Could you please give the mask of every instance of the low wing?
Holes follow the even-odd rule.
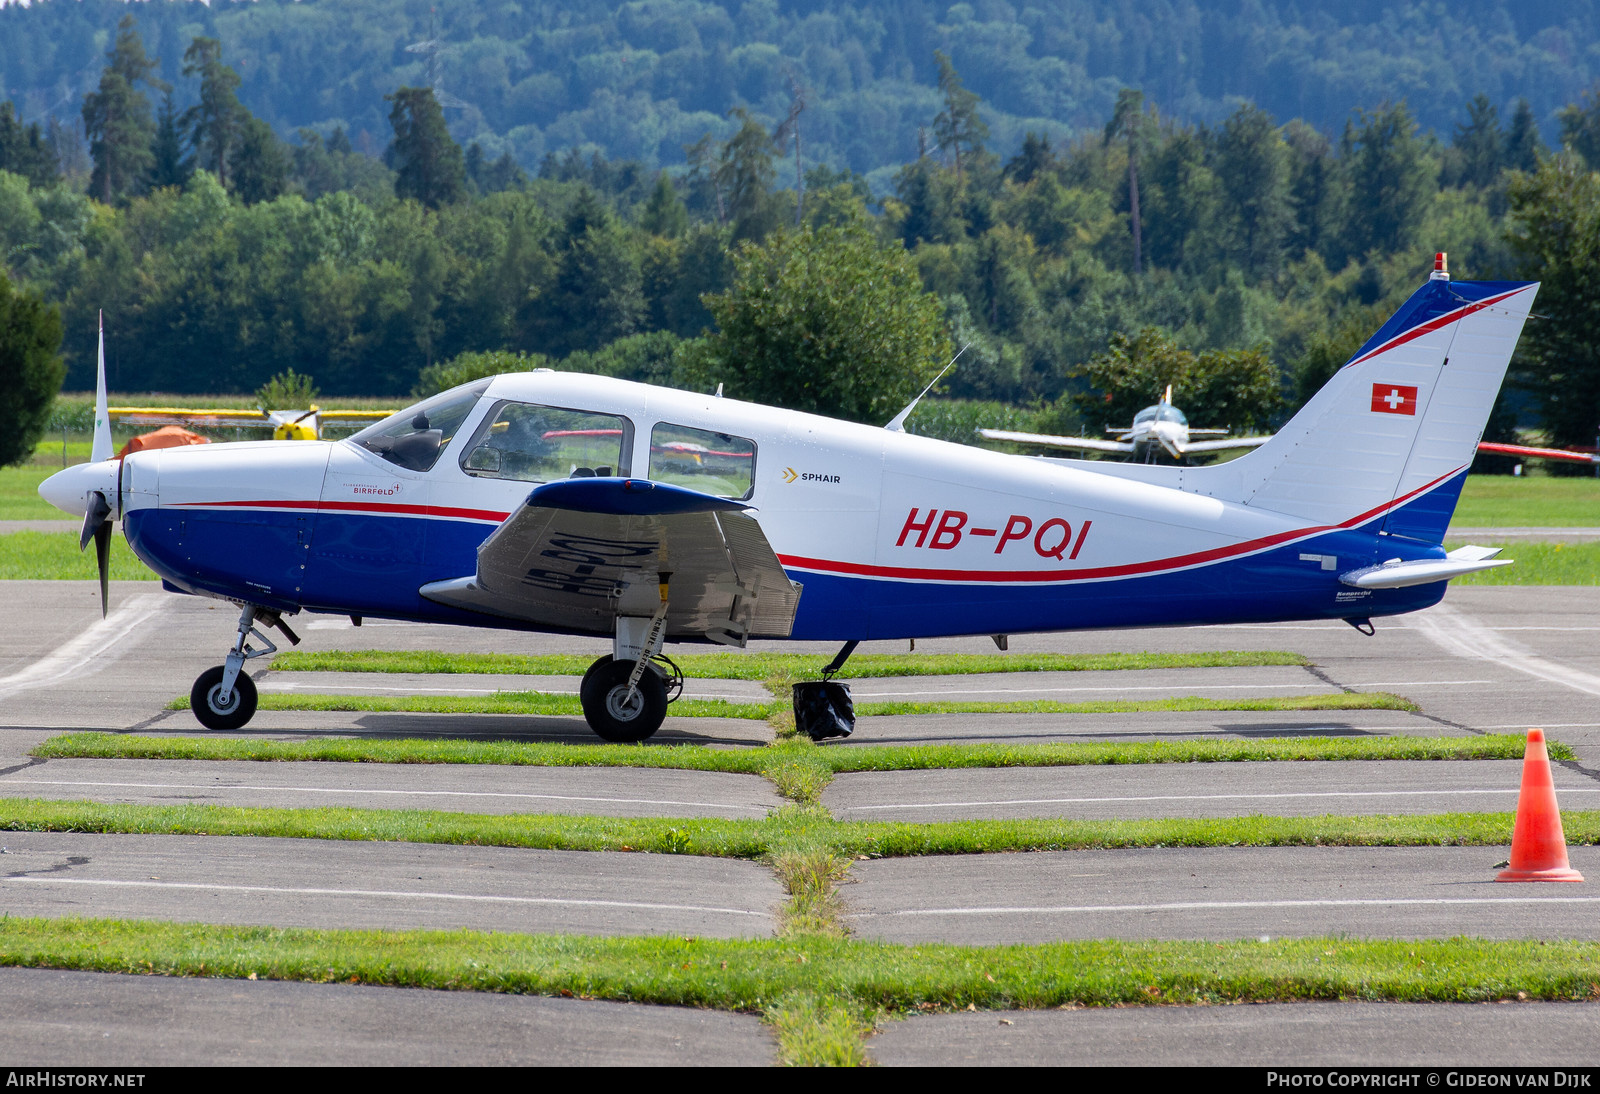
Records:
[[[1225,439],[1221,440],[1193,442],[1179,446],[1181,455],[1245,448],[1259,447],[1271,439],[1270,436],[1257,436]],[[1191,430],[1191,436],[1198,432]]]
[[[1127,453],[1135,452],[1135,446],[1131,443],[1075,437],[1069,437],[990,429],[978,429],[979,435],[987,439],[1062,448]]]
[[[196,409],[176,407],[110,407],[107,413],[112,419],[135,425],[147,425],[212,426],[274,428],[275,423],[259,410]]]
[[[1584,463],[1600,463],[1600,455],[1583,452],[1487,442],[1480,442],[1477,447],[1479,452],[1502,455],[1561,460]]]
[[[277,423],[261,410],[184,408],[180,407],[110,407],[107,412],[112,419],[135,425],[178,425],[183,426],[259,428],[274,429]],[[358,423],[380,420],[394,414],[392,410],[333,410],[317,412],[323,423]]]
[[[319,416],[324,423],[346,423],[375,422],[391,416],[397,411],[392,409],[389,410],[319,410]]]
[[[791,582],[746,504],[647,480],[589,478],[540,485],[479,548],[475,575],[425,585],[419,592],[429,599],[464,609],[565,630],[610,633],[618,616],[651,616],[659,605],[659,584],[668,584],[668,638],[700,638],[742,646],[749,636],[786,637],[791,630],[802,586]]]

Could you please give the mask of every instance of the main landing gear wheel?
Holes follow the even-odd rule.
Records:
[[[652,666],[646,665],[631,703],[626,701],[629,681],[636,662],[632,660],[617,661],[608,656],[597,660],[585,675],[580,688],[580,697],[586,721],[601,738],[615,742],[636,742],[645,740],[655,733],[664,721],[667,707],[666,685],[661,676]]]
[[[249,722],[256,710],[258,702],[257,689],[249,676],[239,673],[231,692],[224,695],[221,688],[224,672],[224,666],[217,666],[203,672],[196,680],[191,690],[191,709],[202,725],[211,730],[230,730],[240,728]]]

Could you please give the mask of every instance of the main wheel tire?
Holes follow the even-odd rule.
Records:
[[[242,672],[238,675],[232,693],[224,697],[220,689],[225,667],[217,666],[203,672],[196,680],[191,690],[191,709],[200,723],[210,730],[229,730],[241,728],[251,720],[258,706],[257,689],[249,676]]]
[[[635,664],[633,660],[616,661],[608,657],[598,660],[586,674],[580,687],[580,697],[586,720],[592,729],[605,740],[616,742],[636,742],[645,740],[655,733],[664,720],[667,707],[666,686],[659,673],[648,664],[640,678],[633,703],[625,703],[629,680]]]

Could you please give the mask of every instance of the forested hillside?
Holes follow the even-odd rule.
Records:
[[[1501,8],[1496,39],[1481,24],[1432,34],[1374,5],[1374,19],[1414,45],[1425,105],[1352,91],[1324,130],[1283,109],[1223,97],[1254,86],[1252,62],[1188,69],[1166,102],[1154,77],[1139,91],[1077,56],[1086,91],[1069,122],[1023,123],[1025,96],[984,59],[979,31],[948,32],[949,19],[1019,28],[1009,80],[1028,70],[1057,15],[959,6],[917,22],[913,3],[837,40],[866,53],[843,101],[860,106],[891,84],[915,95],[899,114],[876,110],[870,161],[829,160],[824,91],[808,85],[799,118],[787,76],[709,105],[663,75],[671,50],[651,49],[653,92],[705,121],[647,149],[550,136],[627,80],[595,70],[586,97],[561,99],[531,163],[423,86],[415,55],[403,52],[426,9],[408,7],[411,31],[383,38],[369,22],[298,39],[300,21],[356,10],[331,3],[184,6],[161,0],[129,7],[45,0],[30,9],[0,8],[1,50],[12,50],[31,12],[76,24],[92,47],[82,94],[65,89],[55,126],[24,99],[0,103],[0,254],[7,276],[63,311],[70,388],[90,384],[96,312],[105,310],[112,384],[123,391],[248,392],[290,367],[334,394],[401,395],[487,369],[545,364],[740,394],[781,390],[745,369],[731,326],[767,286],[799,285],[794,270],[831,270],[817,300],[873,285],[874,268],[914,286],[917,359],[861,416],[941,364],[945,344],[964,349],[941,392],[986,406],[947,405],[922,420],[955,437],[1023,408],[1032,427],[1063,430],[1118,424],[1168,382],[1196,418],[1237,428],[1268,424],[1317,388],[1447,250],[1456,277],[1532,277],[1546,281],[1516,372],[1524,403],[1558,443],[1591,443],[1600,413],[1600,354],[1589,304],[1600,269],[1600,102],[1589,92],[1536,107],[1511,69],[1587,25],[1588,5],[1563,6],[1559,34],[1532,17],[1541,4]],[[530,42],[564,95],[607,42],[638,58],[645,48],[623,32],[648,17],[657,31],[685,13],[731,33],[765,13],[777,58],[822,57],[804,35],[862,17],[829,5],[716,7],[667,1],[622,6],[506,7],[501,90],[534,79]],[[1279,40],[1290,5],[1156,5],[1073,6],[1088,41],[1126,45],[1127,21],[1143,11],[1150,37],[1223,57],[1249,25],[1258,47],[1343,43],[1317,94],[1369,71],[1400,82],[1393,55],[1323,14]],[[1492,61],[1452,99],[1441,90],[1450,50],[1466,40],[1500,43]],[[697,30],[676,48],[719,80],[707,43],[741,57],[739,39]],[[441,37],[467,42],[494,22],[464,4],[441,12]],[[649,95],[599,111],[613,128],[643,124]],[[385,81],[358,62],[381,36],[393,62]],[[329,49],[349,57],[337,82],[311,77]],[[98,10],[127,16],[100,38],[87,20]],[[460,73],[444,87],[493,113]],[[888,85],[867,79],[897,57],[905,62]],[[1561,78],[1583,71],[1583,51],[1568,56]],[[288,121],[318,123],[283,139]],[[662,171],[674,146],[686,161]]]
[[[608,158],[672,165],[706,132],[725,139],[735,127],[726,112],[741,105],[773,125],[789,111],[795,86],[805,94],[804,141],[812,161],[867,174],[878,184],[918,152],[919,133],[937,109],[935,49],[944,51],[983,101],[996,150],[1009,156],[1030,128],[1058,140],[1102,127],[1121,87],[1141,87],[1166,115],[1186,123],[1217,123],[1247,100],[1281,121],[1298,118],[1336,135],[1353,110],[1404,99],[1422,128],[1445,132],[1474,93],[1501,105],[1525,97],[1549,136],[1555,111],[1600,77],[1600,11],[1592,0],[1484,0],[1470,4],[1360,0],[1325,5],[1293,0],[1088,0],[1043,4],[909,0],[640,0],[532,0],[511,4],[472,0],[218,0],[208,6],[189,0],[34,0],[0,8],[0,99],[14,99],[26,120],[71,119],[96,80],[118,18],[130,9],[161,77],[176,83],[192,37],[216,37],[241,80],[240,96],[283,137],[310,126],[326,137],[343,125],[358,148],[376,154],[389,140],[382,96],[400,86],[427,83],[427,56],[405,49],[430,37],[430,12],[437,7],[438,82],[465,105],[446,111],[455,137],[534,168],[546,153],[592,144]],[[179,86],[176,105],[190,106],[193,92]]]

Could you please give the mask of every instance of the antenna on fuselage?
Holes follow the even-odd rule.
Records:
[[[968,341],[957,353],[938,375],[900,412],[884,427],[887,431],[898,432],[903,432],[905,421],[921,400],[956,362],[959,358],[972,343]]]

